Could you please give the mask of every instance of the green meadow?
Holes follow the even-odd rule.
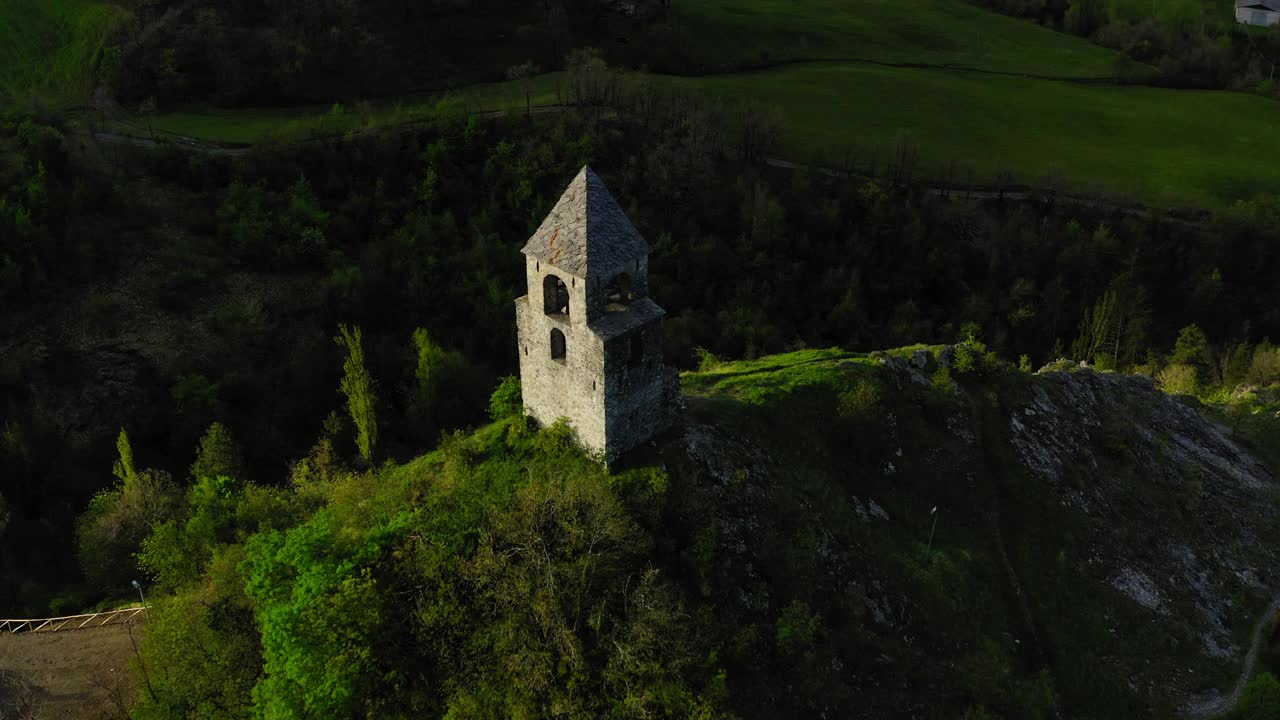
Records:
[[[1185,91],[1052,81],[949,70],[882,67],[858,62],[797,65],[750,73],[689,78],[653,76],[663,88],[718,97],[733,103],[750,101],[775,109],[781,121],[781,157],[801,163],[829,164],[851,157],[861,167],[882,166],[903,142],[918,153],[918,177],[990,183],[999,173],[1008,173],[1015,183],[1038,185],[1051,177],[1071,190],[1099,193],[1162,207],[1185,206],[1219,209],[1280,185],[1280,153],[1269,140],[1280,121],[1280,104],[1257,96],[1219,91]],[[402,103],[373,105],[363,111],[347,106],[336,115],[331,108],[180,112],[153,118],[153,128],[209,141],[251,144],[268,138],[299,139],[313,135],[410,122],[441,110],[440,100],[450,98],[449,107],[471,111],[523,108],[523,91],[512,83],[498,83]],[[533,104],[555,104],[562,73],[539,76],[532,88]]]
[[[1271,139],[1280,122],[1280,103],[1248,94],[1217,91],[1177,91],[1135,86],[1091,85],[951,71],[888,68],[854,64],[826,64],[789,67],[751,74],[668,80],[672,85],[737,101],[751,100],[777,109],[781,116],[784,151],[789,160],[829,163],[851,151],[866,162],[873,153],[884,159],[904,139],[918,151],[920,167],[926,176],[939,177],[954,163],[960,172],[973,171],[979,180],[989,180],[1001,170],[1011,173],[1015,182],[1035,184],[1050,174],[1062,178],[1073,189],[1106,193],[1160,206],[1191,205],[1214,209],[1280,186],[1280,151]]]
[[[1050,177],[1070,188],[1161,206],[1194,206],[1216,209],[1280,184],[1280,164],[1270,139],[1280,117],[1280,104],[1248,94],[1055,81],[1021,75],[1086,78],[1111,76],[1120,71],[1116,54],[1076,37],[989,12],[961,0],[693,0],[675,5],[673,23],[682,36],[699,38],[686,54],[707,67],[729,67],[746,63],[775,64],[758,71],[690,77],[654,76],[659,86],[775,108],[782,121],[780,155],[795,162],[829,164],[844,158],[879,167],[903,143],[918,152],[918,177],[987,183],[1006,173],[1017,183],[1038,184]],[[215,142],[248,144],[268,139],[290,140],[410,123],[444,110],[475,112],[524,108],[524,87],[515,83],[491,83],[440,94],[355,104],[231,110],[191,107],[140,120],[152,129]],[[113,16],[106,4],[74,0],[55,12],[32,0],[0,0],[0,33],[23,41],[3,47],[5,87],[32,87],[41,62],[55,69],[47,82],[66,91],[75,88]],[[529,90],[534,105],[559,104],[563,72],[535,77]],[[39,17],[38,32],[22,34],[14,17]],[[863,58],[872,62],[819,62],[824,58]],[[889,67],[875,63],[910,63],[940,67]]]
[[[316,106],[296,108],[253,108],[232,110],[208,107],[191,108],[137,120],[153,130],[216,143],[249,144],[271,139],[288,141],[323,135],[395,126],[414,122],[444,111],[479,112],[501,110],[518,111],[526,106],[525,90],[522,84],[507,82],[475,85],[454,91],[368,104]],[[535,106],[557,105],[564,73],[556,72],[537,76],[530,81],[528,101]],[[137,126],[120,130],[133,134],[137,133]]]
[[[29,99],[33,94],[56,104],[73,104],[83,100],[90,85],[95,60],[103,48],[113,25],[125,14],[118,6],[94,0],[0,0],[0,96],[20,100]]]
[[[710,65],[750,62],[764,65],[783,61],[857,58],[892,63],[955,65],[995,71],[1066,77],[1109,77],[1119,74],[1119,55],[1081,38],[988,11],[963,0],[691,0],[673,4],[675,23],[685,36],[696,39],[687,50],[694,59]]]

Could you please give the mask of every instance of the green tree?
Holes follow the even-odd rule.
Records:
[[[541,70],[531,62],[527,62],[509,67],[506,72],[506,77],[508,80],[518,82],[523,89],[526,101],[526,115],[531,114],[531,88],[532,80],[538,73]]]
[[[1280,720],[1280,681],[1272,673],[1262,673],[1250,681],[1238,704],[1237,709],[1242,720]]]
[[[1242,341],[1232,349],[1226,361],[1226,368],[1224,372],[1224,383],[1230,387],[1238,386],[1246,381],[1253,356],[1253,349],[1248,341]]]
[[[591,648],[609,628],[601,626],[600,616],[616,617],[621,596],[616,592],[627,583],[626,568],[634,566],[645,550],[645,538],[604,483],[589,475],[566,473],[560,477],[538,478],[519,490],[511,508],[494,514],[481,536],[475,558],[469,562],[466,571],[492,624],[492,652],[511,669],[503,683],[510,706],[538,715],[537,708],[551,706],[554,698],[587,716],[589,698],[565,691],[590,680]]]
[[[418,328],[413,332],[412,341],[416,360],[414,373],[413,412],[424,425],[428,434],[433,436],[441,429],[450,426],[464,414],[469,414],[473,406],[468,404],[471,399],[481,399],[483,386],[476,383],[475,373],[469,368],[465,358],[461,353],[451,351],[432,341],[426,329]]]
[[[1248,382],[1264,387],[1280,382],[1280,348],[1274,347],[1269,341],[1265,340],[1255,348],[1247,375]]]
[[[523,409],[522,386],[519,378],[515,376],[507,376],[502,378],[490,398],[489,409],[489,415],[495,421],[521,413]]]
[[[1105,17],[1106,8],[1100,0],[1073,0],[1064,16],[1064,24],[1068,32],[1080,36],[1087,37],[1100,27]]]
[[[1121,369],[1134,366],[1146,344],[1151,312],[1146,289],[1122,279],[1106,292],[1085,312],[1078,329],[1078,336],[1072,344],[1072,354],[1074,359],[1094,364],[1102,369]]]
[[[779,650],[785,655],[795,655],[809,649],[816,638],[821,625],[821,617],[811,610],[805,602],[794,601],[781,612],[776,622],[776,639]]]
[[[1086,310],[1080,323],[1078,336],[1072,344],[1072,359],[1093,363],[1098,355],[1107,349],[1113,336],[1117,301],[1115,290],[1105,292],[1094,305]]]
[[[125,429],[123,427],[118,436],[116,444],[119,457],[113,466],[113,474],[124,484],[136,477],[133,452],[130,440]]]
[[[365,538],[362,534],[340,539],[348,533],[330,524],[330,519],[319,515],[287,533],[273,532],[258,534],[246,546],[247,558],[242,566],[247,576],[246,591],[257,611],[265,669],[252,692],[255,718],[341,718],[370,716],[366,708],[372,689],[386,677],[378,662],[379,650],[393,645],[390,637],[383,637],[385,612],[378,584],[365,561],[377,555],[383,543],[395,537]]]
[[[1156,379],[1160,389],[1167,393],[1177,395],[1196,395],[1200,387],[1196,369],[1189,365],[1171,365],[1157,373]]]
[[[1204,332],[1196,325],[1192,324],[1185,327],[1181,330],[1177,339],[1173,353],[1169,361],[1173,364],[1189,364],[1206,363],[1208,359],[1208,341]]]
[[[196,459],[190,469],[191,477],[197,480],[207,477],[229,476],[236,479],[242,477],[242,460],[240,450],[231,433],[222,423],[214,422],[208,428],[199,442],[199,447]]]
[[[1198,378],[1203,381],[1211,362],[1208,339],[1203,330],[1193,323],[1185,327],[1180,331],[1173,351],[1170,357],[1170,365],[1183,365],[1195,368]]]
[[[177,508],[178,497],[168,473],[152,470],[136,471],[133,454],[127,434],[122,430],[117,442],[119,457],[114,468],[119,483],[95,496],[78,522],[77,533],[82,567],[91,584],[100,589],[117,589],[136,577],[139,566],[135,557],[152,528],[170,519]]]
[[[416,354],[415,377],[415,400],[422,415],[429,415],[436,403],[445,381],[443,374],[447,360],[447,353],[432,341],[427,330],[423,328],[416,328],[412,334],[412,341]]]
[[[347,399],[348,412],[356,428],[356,443],[361,456],[367,462],[372,463],[378,437],[378,429],[376,415],[376,398],[373,381],[366,367],[362,339],[362,331],[360,327],[351,328],[344,324],[339,326],[340,335],[334,338],[335,342],[346,350],[347,355],[344,361],[344,375],[340,384],[340,390]]]
[[[174,717],[195,720],[225,720],[250,718],[251,691],[262,667],[257,631],[252,613],[244,604],[208,588],[193,588],[172,596],[153,599],[141,659],[150,679],[149,692],[142,693],[132,715],[135,720],[169,720]]]

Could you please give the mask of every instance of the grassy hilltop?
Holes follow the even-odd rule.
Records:
[[[282,491],[215,476],[200,479],[171,519],[156,526],[140,557],[161,585],[143,653],[153,687],[136,714],[140,719],[221,710],[221,717],[274,716],[486,717],[497,714],[638,717],[656,714],[751,718],[824,714],[843,717],[1110,718],[1169,717],[1208,689],[1233,687],[1259,610],[1274,592],[1276,523],[1264,508],[1277,497],[1274,476],[1198,414],[1133,377],[1061,372],[1035,376],[1002,367],[971,343],[864,355],[835,350],[805,351],[744,362],[708,362],[683,378],[690,405],[687,427],[634,454],[613,474],[580,455],[564,425],[534,431],[512,416],[519,399],[507,389],[494,395],[495,425],[447,437],[440,450],[403,464],[355,472],[334,461],[333,438],[325,436]],[[229,455],[207,438],[198,463],[213,472]]]

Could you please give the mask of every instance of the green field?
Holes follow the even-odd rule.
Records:
[[[694,41],[688,52],[695,58],[707,64],[762,63],[795,60],[859,58],[891,63],[945,64],[1007,72],[1070,77],[1106,77],[1118,75],[1118,54],[1080,38],[979,8],[963,0],[694,0],[673,5],[676,26]]]
[[[829,164],[850,155],[864,166],[876,161],[882,167],[899,143],[906,141],[919,152],[919,176],[986,183],[1005,170],[1016,183],[1038,185],[1051,175],[1073,190],[1097,192],[1158,206],[1192,206],[1217,209],[1280,185],[1280,153],[1269,140],[1280,120],[1280,104],[1253,95],[1216,91],[1178,91],[1143,87],[1082,84],[947,70],[892,68],[850,62],[793,66],[753,73],[692,78],[655,77],[662,86],[720,97],[732,102],[751,100],[776,109],[783,122],[781,156],[802,163]],[[357,128],[366,123],[349,107],[340,121],[320,107],[309,111],[255,110],[167,114],[153,119],[154,128],[211,141],[248,143],[272,137],[296,139],[320,132]],[[467,110],[523,107],[520,90],[508,83],[480,86],[452,95]],[[435,111],[436,98],[393,106],[375,106],[367,116],[370,127],[412,120]],[[554,104],[560,73],[538,78],[533,97],[534,104]]]
[[[269,139],[294,140],[320,135],[399,125],[422,119],[449,107],[465,112],[475,112],[505,109],[524,109],[526,100],[523,87],[515,83],[494,83],[476,85],[453,92],[434,94],[392,102],[377,102],[364,107],[359,105],[329,106],[316,106],[297,108],[254,108],[235,110],[212,108],[191,108],[138,121],[138,125],[148,124],[154,130],[212,142],[239,144],[249,144]],[[558,89],[565,75],[558,72],[539,76],[531,81],[530,100],[534,106],[559,103]],[[139,127],[119,128],[123,133],[136,134]]]
[[[124,12],[110,3],[93,0],[0,0],[0,97],[27,99],[34,93],[53,103],[74,103],[83,99],[89,87],[94,60],[103,47],[111,29]]]
[[[1117,73],[1116,55],[1087,41],[986,11],[960,0],[744,0],[693,0],[675,6],[675,26],[687,37],[700,38],[691,56],[711,66],[842,57],[866,58],[874,62],[811,62],[781,65],[755,72],[688,77],[654,76],[661,87],[721,97],[734,102],[751,100],[776,109],[783,121],[781,156],[796,162],[830,164],[851,154],[864,165],[883,162],[904,141],[919,152],[919,177],[985,182],[1006,171],[1016,183],[1039,184],[1050,175],[1071,189],[1098,192],[1159,206],[1194,206],[1216,209],[1280,184],[1280,163],[1269,139],[1280,118],[1280,104],[1252,95],[1054,81],[999,73],[1062,77],[1100,77]],[[441,94],[358,106],[226,111],[194,107],[150,119],[152,128],[210,141],[250,143],[270,138],[290,139],[405,123],[437,112]],[[524,107],[523,90],[511,82],[473,86],[447,95],[466,111]],[[534,104],[557,104],[563,74],[553,73],[536,78],[532,92]],[[911,63],[976,68],[985,72],[929,67],[888,67],[874,63]]]
[[[1214,209],[1280,186],[1280,151],[1270,139],[1280,122],[1280,104],[1254,95],[1217,91],[1181,91],[1129,86],[1089,85],[958,72],[835,64],[793,67],[752,74],[669,80],[673,85],[735,100],[751,99],[776,108],[784,116],[783,143],[789,158],[807,162],[841,157],[847,149],[865,153],[878,149],[882,162],[901,138],[917,147],[925,174],[936,178],[952,162],[986,180],[1001,169],[1011,172],[1015,182],[1035,184],[1050,172],[1066,179],[1070,187],[1104,192],[1158,205],[1190,204]]]

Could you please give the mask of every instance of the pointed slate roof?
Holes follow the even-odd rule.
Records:
[[[522,250],[525,254],[576,276],[585,277],[591,268],[609,269],[643,256],[649,252],[648,245],[600,179],[588,166],[584,166]]]

